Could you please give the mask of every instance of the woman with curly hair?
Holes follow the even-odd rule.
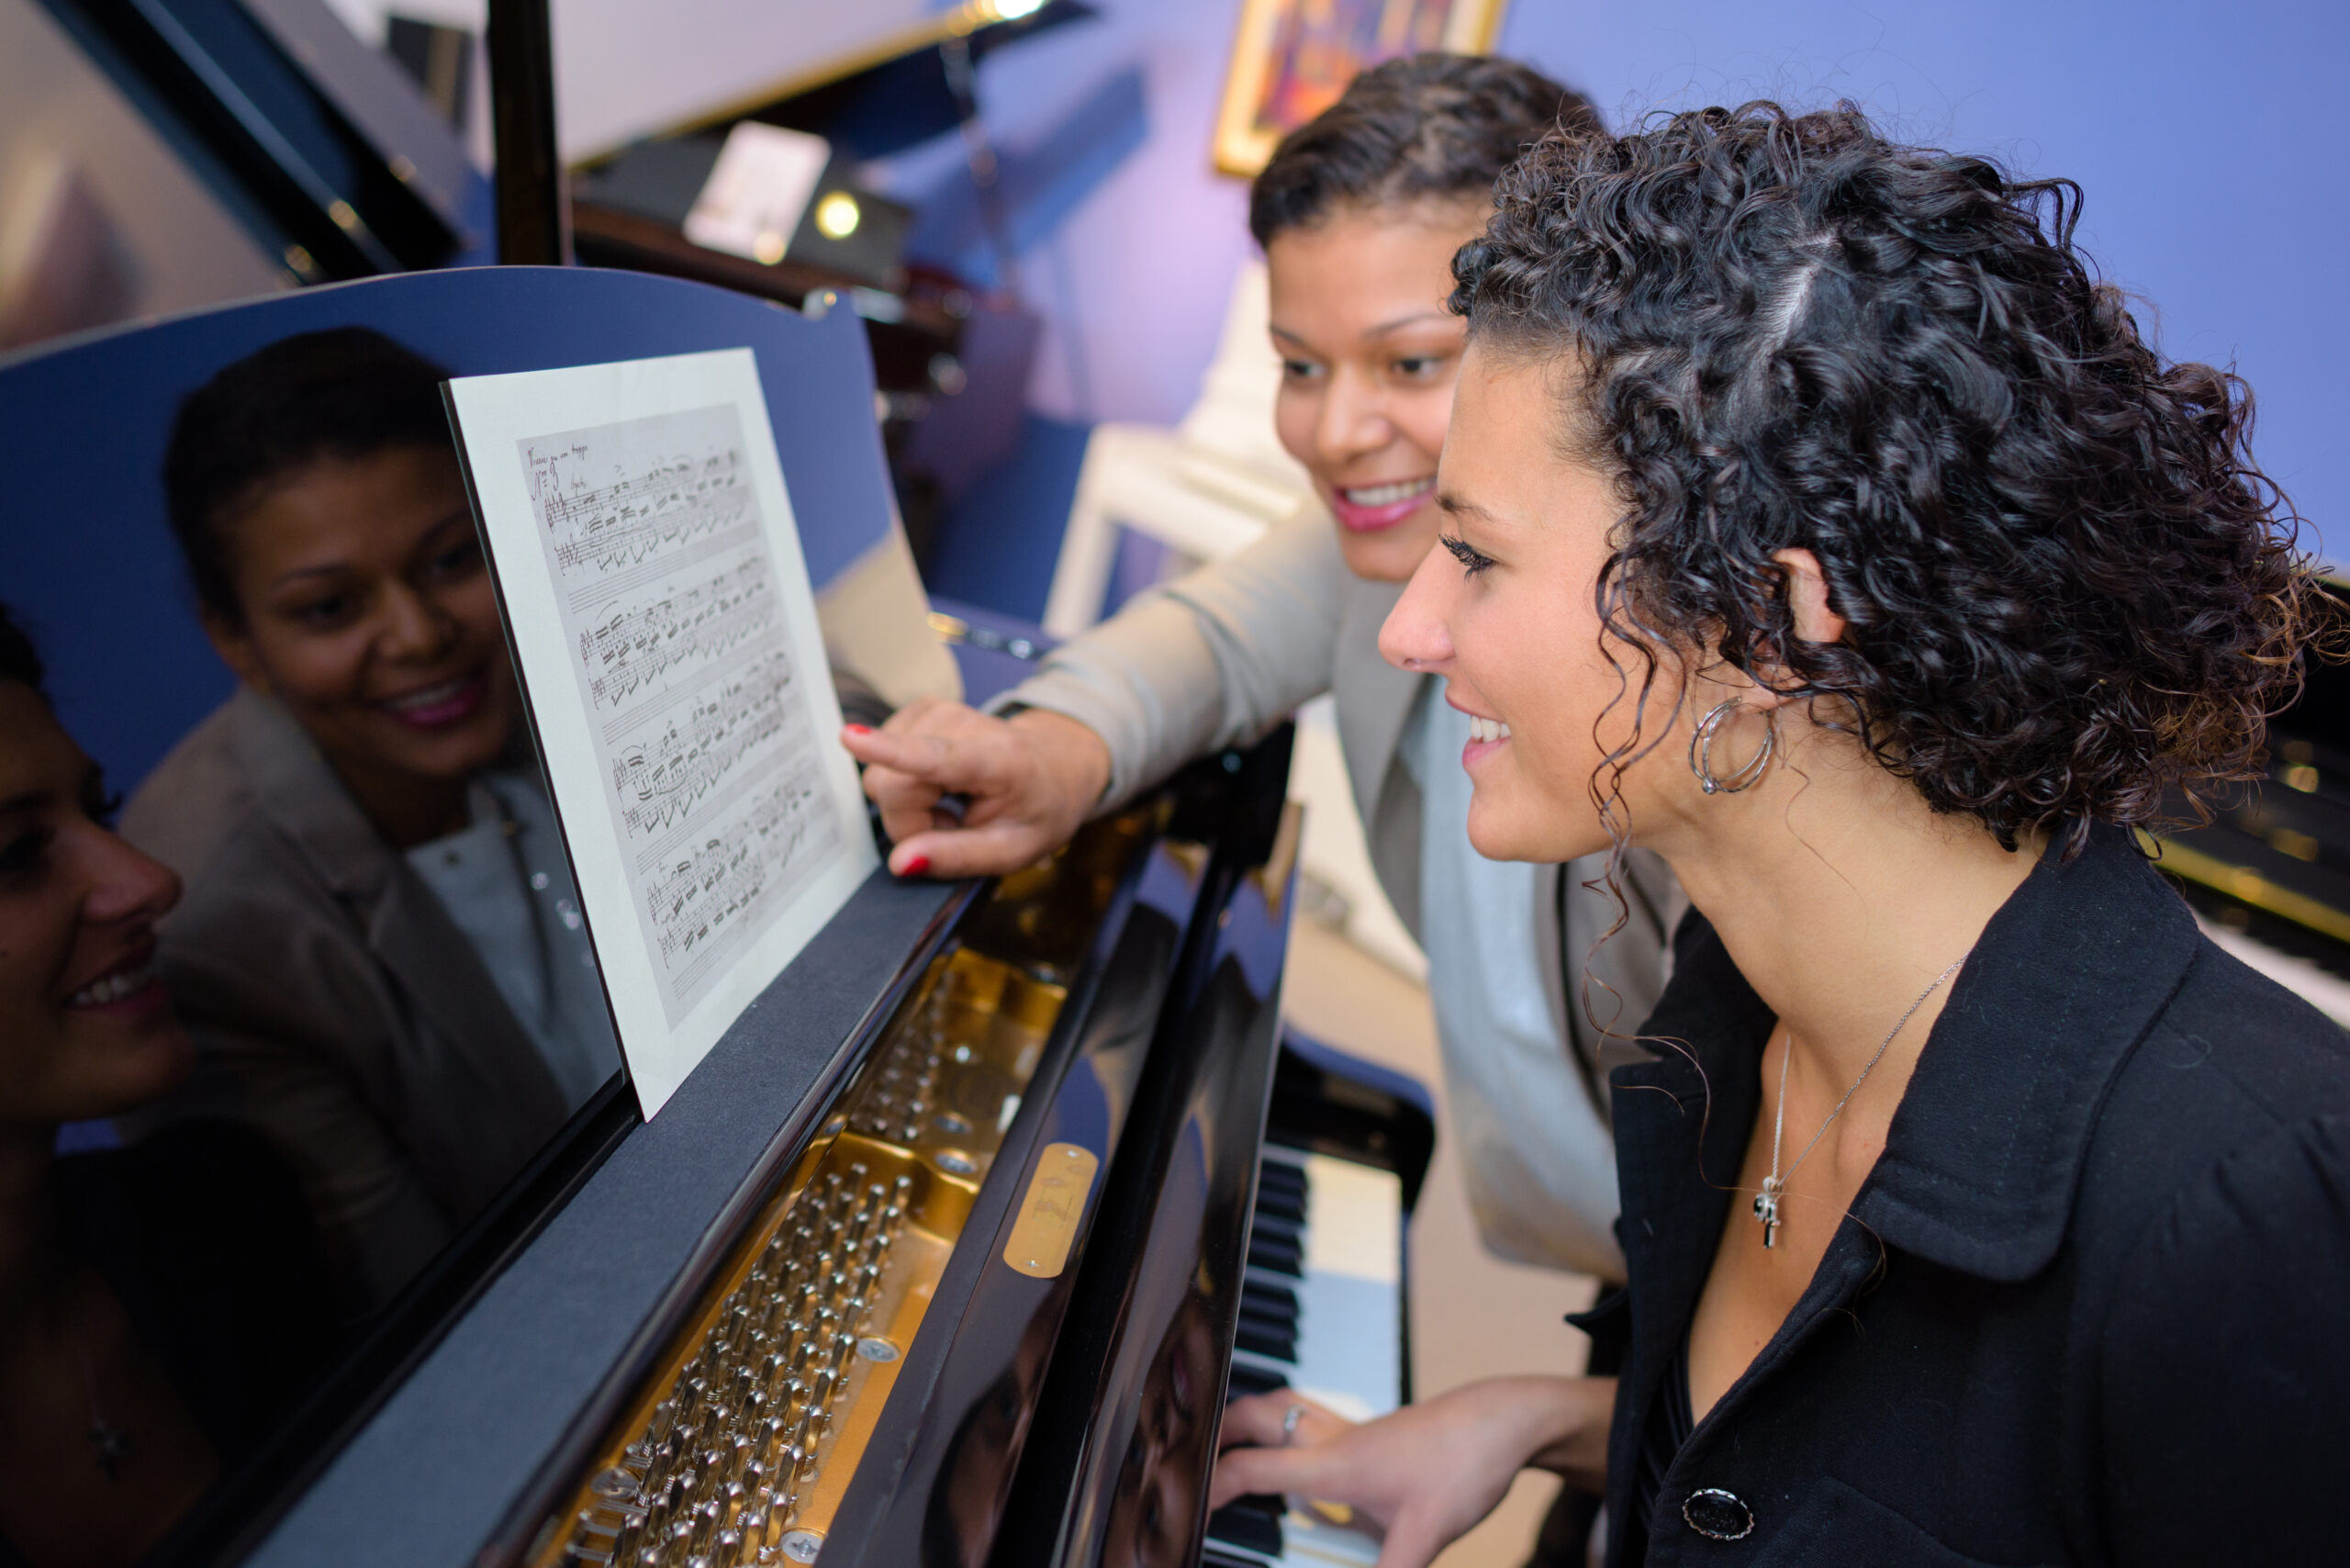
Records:
[[[1289,1491],[1350,1503],[1388,1529],[1382,1568],[1424,1564],[1532,1463],[1606,1488],[1608,1562],[2157,1563],[2319,1561],[2334,1555],[2350,1392],[2350,1045],[2338,1026],[2206,940],[2132,836],[2164,800],[2255,775],[2267,715],[2295,689],[2318,604],[2289,510],[2251,459],[2249,392],[2221,370],[2163,362],[2072,245],[2076,188],[1886,141],[1852,108],[1797,117],[1766,105],[1664,117],[1632,136],[1546,141],[1504,178],[1493,223],[1455,263],[1470,339],[1438,484],[1448,529],[1386,624],[1382,646],[1472,717],[1471,838],[1488,856],[1550,860],[1637,845],[1661,853],[1691,897],[1674,974],[1613,1095],[1629,1283],[1588,1319],[1627,1347],[1621,1379],[1495,1381],[1358,1428],[1276,1394],[1236,1406],[1216,1494]]]

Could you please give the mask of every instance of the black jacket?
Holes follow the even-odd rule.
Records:
[[[1596,1336],[1628,1335],[1610,1450],[1609,1564],[2181,1564],[2350,1562],[2350,1039],[2325,1016],[2218,949],[2124,834],[2102,829],[2075,861],[2044,861],[1989,924],[1933,1029],[1879,1159],[1805,1294],[1773,1340],[1692,1434],[1663,1477],[1648,1540],[1630,1521],[1643,1429],[1707,1277],[1760,1099],[1759,1060],[1773,1019],[1702,918],[1684,923],[1676,972],[1647,1030],[1689,1047],[1613,1074],[1628,1288],[1588,1316]]]

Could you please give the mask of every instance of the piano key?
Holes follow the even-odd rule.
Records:
[[[1272,1236],[1251,1235],[1247,1267],[1302,1278],[1304,1260],[1302,1248],[1296,1240]]]
[[[1212,1514],[1208,1521],[1208,1537],[1221,1545],[1240,1547],[1279,1562],[1283,1553],[1282,1515],[1286,1510],[1282,1500],[1274,1496],[1251,1495],[1240,1497]]]
[[[1227,1552],[1212,1543],[1203,1548],[1199,1559],[1202,1568],[1259,1568],[1266,1560],[1252,1556],[1241,1556]]]
[[[1246,1276],[1242,1287],[1243,1310],[1276,1313],[1293,1321],[1300,1311],[1300,1300],[1295,1291],[1265,1276]]]
[[[1230,1370],[1229,1385],[1234,1397],[1267,1393],[1288,1386],[1286,1376],[1236,1361]]]
[[[1401,1183],[1393,1174],[1348,1161],[1269,1145],[1262,1155],[1248,1271],[1243,1276],[1229,1383],[1234,1397],[1292,1387],[1355,1419],[1393,1410],[1401,1397]],[[1371,1568],[1379,1554],[1378,1539],[1305,1501],[1244,1498],[1210,1517],[1202,1563],[1248,1568]]]
[[[1244,1321],[1236,1333],[1236,1345],[1269,1359],[1295,1364],[1296,1341],[1293,1336],[1267,1334]]]

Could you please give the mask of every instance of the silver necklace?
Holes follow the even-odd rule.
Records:
[[[1780,1199],[1792,1178],[1882,1058],[1891,1044],[1927,999],[1959,968],[1966,957],[1964,953],[1921,991],[1900,1018],[1784,1175],[1780,1169],[1788,1066],[1792,1057],[1792,1033],[1783,1058],[1774,1132],[1772,1170],[1752,1203],[1753,1213],[1763,1226],[1763,1245],[1767,1249],[1774,1248],[1776,1232],[1783,1223],[1780,1214]]]

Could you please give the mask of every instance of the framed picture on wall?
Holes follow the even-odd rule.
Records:
[[[1217,122],[1214,151],[1215,166],[1223,173],[1253,177],[1283,135],[1311,119],[1337,97],[1360,70],[1390,58],[1429,50],[1478,54],[1492,49],[1506,0],[1245,0]]]

